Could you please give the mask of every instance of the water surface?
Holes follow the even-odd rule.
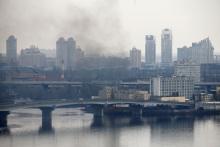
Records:
[[[166,117],[162,118],[152,117],[144,118],[141,120],[134,120],[129,117],[106,117],[102,119],[94,119],[92,114],[85,113],[78,109],[70,108],[68,109],[56,109],[53,113],[53,129],[48,131],[41,130],[41,112],[36,109],[22,109],[11,112],[8,118],[9,132],[0,135],[0,147],[220,147],[220,116],[204,117]]]

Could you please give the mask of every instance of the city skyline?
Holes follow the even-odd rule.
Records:
[[[165,2],[157,0],[153,2],[147,1],[132,1],[116,0],[109,2],[100,0],[96,0],[86,3],[84,1],[72,0],[68,0],[64,2],[57,1],[53,1],[53,6],[48,7],[52,1],[45,2],[45,6],[41,5],[43,1],[36,2],[23,0],[24,1],[14,2],[2,0],[0,2],[1,19],[0,28],[0,52],[5,52],[5,40],[9,35],[14,34],[18,39],[18,52],[31,44],[36,44],[42,48],[55,49],[55,43],[56,39],[62,36],[66,37],[71,35],[77,41],[86,52],[92,52],[96,51],[102,54],[106,54],[124,56],[129,54],[127,51],[133,46],[139,47],[144,54],[144,45],[145,43],[144,36],[148,34],[154,35],[156,39],[156,44],[157,56],[160,55],[160,34],[162,29],[167,28],[171,28],[173,35],[173,55],[176,56],[177,48],[185,46],[190,46],[192,42],[196,42],[204,38],[209,37],[212,42],[215,49],[215,53],[219,53],[220,43],[220,33],[218,27],[220,24],[220,19],[217,14],[219,13],[219,2],[215,0],[201,2],[197,0],[191,1],[181,1],[183,0],[173,1],[169,0]],[[24,15],[24,6],[29,13]],[[42,11],[46,16],[39,15]],[[105,15],[98,14],[105,11]],[[95,29],[97,31],[91,31]]]
[[[161,35],[161,42],[163,46],[160,50],[162,55],[158,55],[154,53],[158,50],[156,48],[155,37],[152,35],[146,35],[145,38],[145,54],[141,54],[141,62],[145,63],[147,65],[154,65],[160,63],[164,65],[171,65],[171,63],[177,61],[181,60],[183,61],[185,60],[192,61],[190,53],[187,52],[188,54],[182,52],[182,50],[184,50],[188,51],[192,50],[192,47],[184,46],[181,48],[177,48],[177,54],[176,52],[174,56],[173,53],[172,44],[172,38],[173,38],[172,34],[172,30],[166,28],[162,30]],[[198,52],[204,52],[204,49],[210,49],[212,50],[209,54],[208,58],[212,58],[213,62],[214,60],[218,60],[218,54],[214,54],[214,48],[210,39],[208,37],[203,39],[196,42],[192,42],[192,46],[196,46],[196,44],[200,44],[201,45],[197,47]],[[65,41],[64,37],[59,37],[56,43],[56,48],[54,49],[44,49],[40,48],[41,51],[45,56],[50,57],[57,58],[57,42],[60,39]],[[24,51],[27,47],[23,48],[19,51],[17,47],[17,40],[16,36],[12,35],[10,35],[6,40],[5,44],[7,45],[8,43],[9,38],[15,38],[16,40],[16,45],[14,48],[16,56],[16,58],[20,56],[21,56],[23,49]],[[73,48],[75,51],[76,49],[77,57],[79,54],[80,58],[82,54],[81,55],[82,50],[80,46],[78,44],[74,43],[75,44]],[[114,55],[107,55],[93,54],[87,55],[89,57],[96,57],[101,56],[109,57],[113,56],[118,57],[120,56]],[[76,42],[73,38],[74,37],[68,37],[68,41],[70,39]],[[7,52],[8,50],[6,45],[6,51],[5,56],[8,56]],[[185,58],[187,59],[180,59],[180,54]],[[30,47],[34,46],[38,48],[38,46],[33,44],[29,46]],[[128,55],[126,56],[122,56],[122,58],[127,58],[130,56]],[[206,58],[204,53],[201,58]],[[199,55],[195,55],[195,56],[200,58]],[[133,46],[134,49],[137,46]],[[84,55],[84,50],[83,52],[83,57]],[[4,56],[4,54],[0,53]],[[166,62],[165,60],[166,57]]]
[[[0,0],[0,142],[3,147],[56,147],[60,146],[71,147],[184,147],[219,147],[220,119],[220,19],[220,0],[73,0]]]

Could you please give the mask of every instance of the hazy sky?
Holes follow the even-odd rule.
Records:
[[[176,49],[185,45],[189,46],[192,42],[196,42],[206,37],[210,37],[216,52],[220,54],[220,0],[0,0],[0,52],[5,52],[5,40],[10,34],[14,34],[18,40],[18,50],[28,47],[33,44],[41,48],[46,48],[51,49],[55,48],[55,41],[61,36],[67,37],[71,36],[74,37],[80,47],[90,53],[98,52],[101,54],[111,54],[128,55],[130,49],[134,46],[142,50],[142,55],[144,55],[144,38],[146,34],[152,34],[156,36],[157,54],[160,54],[160,38],[161,30],[165,28],[172,28],[173,36],[173,54],[176,54]]]

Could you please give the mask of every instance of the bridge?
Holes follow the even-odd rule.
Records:
[[[1,84],[4,85],[69,85],[80,86],[84,83],[81,82],[78,82],[64,81],[2,81]]]
[[[130,82],[126,82],[118,81],[120,82],[104,81],[97,81],[85,82],[67,81],[1,81],[0,84],[0,86],[5,86],[9,87],[14,86],[42,86],[46,87],[55,86],[62,86],[81,87],[87,85],[105,86],[115,86],[115,85],[123,87],[145,87],[146,90],[146,86],[148,90],[149,90],[151,83],[150,81],[142,81]]]
[[[0,85],[1,84],[8,85],[39,85],[43,84],[50,85],[78,85],[87,84],[104,85],[113,85],[117,84],[124,85],[150,85],[150,81],[145,81],[129,82],[124,82],[120,81],[118,82],[104,81],[100,81],[84,82],[68,81],[1,81]]]
[[[71,100],[62,100],[52,99],[50,100],[45,100],[29,102],[24,104],[20,104],[2,105],[0,107],[0,128],[7,128],[7,117],[10,113],[10,111],[22,108],[31,108],[40,109],[42,113],[42,129],[46,130],[52,128],[52,111],[57,108],[68,107],[66,106],[76,105],[85,106],[89,105],[93,108],[93,112],[94,118],[102,118],[104,115],[104,108],[108,106],[120,104],[128,104],[133,118],[141,118],[142,116],[142,112],[143,108],[155,106],[168,106],[172,108],[175,108],[179,106],[192,107],[192,104],[186,103],[166,102],[155,102],[142,100],[122,99],[99,99]]]

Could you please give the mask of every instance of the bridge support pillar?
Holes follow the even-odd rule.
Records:
[[[40,107],[40,109],[42,113],[42,121],[41,130],[46,130],[44,131],[48,130],[52,130],[52,112],[54,109],[54,107]]]
[[[93,112],[94,118],[102,118],[104,115],[104,106],[100,105],[96,105],[92,106],[93,108]]]
[[[142,106],[141,105],[137,105],[134,104],[130,105],[130,112],[131,110],[132,119],[141,119],[142,117]]]
[[[0,128],[7,128],[8,127],[7,124],[7,116],[11,113],[8,111],[0,111]]]

